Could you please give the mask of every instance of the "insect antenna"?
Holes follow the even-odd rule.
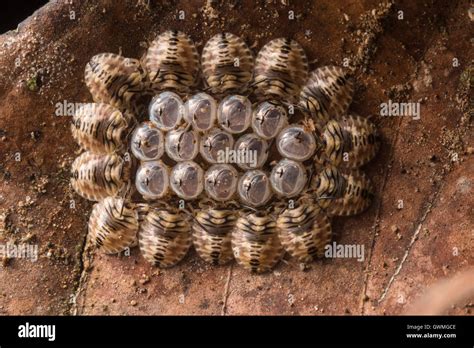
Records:
[[[252,207],[244,204],[241,204],[241,208],[242,207],[245,209],[247,209],[254,212],[255,213],[259,213],[260,211],[255,208]]]
[[[202,224],[200,222],[195,216],[194,210],[191,205],[188,205],[190,210],[189,211],[186,207],[181,209],[182,211],[203,229],[204,231],[209,232],[207,228]]]

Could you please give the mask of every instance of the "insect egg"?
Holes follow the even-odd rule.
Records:
[[[269,102],[263,102],[257,106],[253,113],[252,120],[252,127],[255,133],[261,137],[267,140],[273,138],[280,132],[282,128],[286,126],[288,118],[286,110],[283,106],[279,105]]]
[[[191,160],[198,154],[199,150],[199,136],[197,132],[190,130],[180,129],[176,129],[178,130],[173,130],[167,133],[166,137],[165,146],[166,152],[170,158],[178,162],[180,161]]]
[[[255,207],[263,205],[268,202],[272,194],[269,180],[265,172],[258,170],[252,170],[246,172],[240,179],[238,185],[238,192],[241,199],[244,203]]]
[[[277,140],[277,148],[280,154],[285,157],[298,161],[303,161],[309,159],[313,154],[316,148],[316,142],[314,136],[310,133],[304,130],[303,127],[296,125],[291,125],[286,128],[278,135]]]
[[[138,191],[142,194],[145,199],[155,199],[162,198],[167,193],[169,185],[169,170],[167,166],[160,161],[151,161],[149,162],[143,162],[138,169],[135,180],[135,184]]]
[[[184,117],[186,121],[191,124],[195,130],[200,131],[206,131],[213,127],[217,116],[217,105],[216,101],[212,97],[205,93],[198,93],[190,98],[185,104],[185,110]]]
[[[219,106],[218,113],[218,121],[221,127],[225,130],[233,134],[240,133],[244,131],[250,126],[252,109],[251,111],[251,102],[246,97],[238,95],[231,95],[222,100]]]
[[[278,194],[287,197],[293,197],[301,193],[307,181],[307,177],[305,169],[301,163],[287,159],[283,159],[274,167],[270,175],[270,180],[273,190]]]
[[[238,139],[235,145],[235,152],[238,157],[235,161],[240,168],[245,169],[251,169],[258,168],[264,165],[268,157],[269,147],[267,141],[259,137],[255,134],[250,133],[244,135]]]
[[[153,123],[146,121],[148,122],[143,122],[140,126],[136,128],[132,135],[130,148],[133,154],[136,158],[142,161],[147,161],[156,160],[160,158],[163,154],[164,150],[164,145],[163,134],[159,129],[155,127]]]
[[[233,196],[237,189],[238,175],[237,171],[232,165],[226,164],[217,164],[210,167],[208,171],[205,173],[204,184],[206,193],[211,197],[216,200],[220,201],[224,201],[228,200]]]
[[[196,163],[192,161],[185,161],[179,163],[173,167],[170,178],[170,182],[172,190],[181,198],[186,199],[193,199],[199,196],[203,189],[203,176],[204,176],[202,168]]]
[[[179,124],[183,116],[184,112],[184,105],[180,97],[176,94],[172,92],[164,92],[154,97],[149,107],[149,115],[150,119],[158,128],[162,130],[167,131],[172,129]]]
[[[232,149],[234,144],[234,140],[231,134],[228,133],[217,128],[213,128],[210,132],[201,139],[200,146],[200,153],[203,158],[208,162],[213,163],[224,162],[223,158],[226,151],[226,149]]]

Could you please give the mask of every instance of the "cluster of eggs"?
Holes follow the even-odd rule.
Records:
[[[230,95],[222,99],[218,105],[213,97],[203,92],[193,95],[184,103],[176,93],[168,91],[155,95],[149,107],[149,120],[142,123],[137,127],[132,135],[130,148],[134,156],[141,161],[135,180],[136,190],[147,200],[165,199],[170,191],[180,198],[186,200],[197,199],[203,191],[211,199],[222,203],[232,200],[237,193],[242,203],[251,207],[259,207],[265,205],[270,199],[273,192],[279,196],[289,198],[300,194],[307,182],[306,170],[302,162],[312,157],[316,148],[316,142],[312,134],[297,124],[288,125],[288,115],[286,109],[281,105],[265,101],[252,108],[252,104],[246,96],[238,95]],[[284,158],[278,162],[268,175],[262,168],[267,162],[272,143],[275,138],[277,152]],[[161,159],[165,153],[174,165],[171,169]],[[202,163],[208,166],[206,173],[195,160],[199,154]],[[238,169],[246,171],[240,176]]]
[[[262,47],[255,60],[251,51],[242,39],[230,33],[219,34],[211,38],[203,48],[201,60],[191,39],[181,31],[168,31],[159,35],[151,44],[141,61],[108,53],[95,55],[86,66],[85,81],[95,101],[77,109],[72,126],[73,137],[84,151],[72,164],[72,186],[79,195],[96,202],[89,221],[89,232],[92,240],[107,253],[118,253],[138,243],[144,258],[159,267],[170,267],[182,260],[192,245],[204,260],[214,264],[225,264],[235,258],[240,265],[254,272],[268,271],[280,260],[285,252],[305,263],[324,255],[324,248],[331,240],[331,217],[358,214],[369,206],[373,193],[371,182],[360,168],[374,157],[381,144],[375,126],[363,117],[346,114],[353,92],[353,80],[350,72],[334,66],[318,68],[309,75],[306,54],[296,41],[282,38],[273,40]]]

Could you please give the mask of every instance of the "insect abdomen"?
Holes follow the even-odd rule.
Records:
[[[296,41],[284,38],[279,38],[271,41],[262,47],[256,58],[253,85],[255,88],[255,94],[260,97],[275,98],[282,98],[289,101],[295,100],[299,95],[301,87],[305,82],[308,74],[308,63],[306,55],[303,49]]]
[[[189,221],[182,216],[182,214],[159,208],[150,208],[140,227],[139,234],[139,244],[141,252],[144,258],[151,263],[156,266],[164,268],[174,266],[184,258],[192,243],[191,236],[191,231]]]
[[[199,62],[199,58],[196,47],[190,37],[180,31],[170,30],[162,33],[153,41],[144,57],[144,66],[148,74],[148,78],[152,89],[156,92],[166,89],[170,89],[180,93],[185,93],[189,92],[190,88],[195,86],[198,80]]]
[[[357,170],[350,171],[352,172],[342,174],[346,180],[346,189],[341,203],[335,205],[331,212],[332,215],[347,216],[359,214],[368,208],[374,196],[374,192],[373,187],[368,177],[364,172]]]
[[[72,186],[77,193],[88,200],[98,201],[109,196],[116,196],[123,193],[130,184],[130,179],[131,161],[127,161],[117,154],[94,154],[90,152],[85,152],[76,158],[72,165],[72,175],[71,182]]]
[[[354,80],[349,74],[340,67],[332,66],[324,66],[313,71],[310,75],[306,84],[303,88],[300,95],[300,106],[307,110],[319,125],[323,125],[331,118],[338,118],[347,111],[352,100],[354,92]]]
[[[349,154],[349,160],[346,165],[351,168],[357,168],[366,164],[374,158],[380,147],[381,139],[374,124],[365,118],[355,115],[350,115],[348,116],[343,116],[340,122],[343,130],[349,133],[351,140],[350,139],[351,148]]]
[[[380,146],[380,138],[374,125],[369,121],[359,116],[342,116],[340,121],[332,120],[327,123],[322,133],[324,154],[327,160],[332,164],[337,166],[341,165],[348,168],[357,168],[364,165],[374,158]]]
[[[107,104],[101,103],[88,103],[79,108],[74,115],[72,127],[72,134],[77,143],[85,150],[93,153],[100,154],[112,153],[120,150],[124,148],[126,144],[126,138],[128,129],[132,120],[130,115],[127,117],[117,109]]]
[[[249,83],[252,77],[254,60],[252,53],[246,43],[239,37],[230,33],[224,33],[216,35],[209,40],[203,48],[202,57],[202,69],[205,81],[212,93],[217,94],[243,92]]]
[[[281,242],[285,249],[289,254],[300,262],[306,263],[311,261],[316,258],[324,256],[324,247],[331,241],[332,233],[331,224],[329,218],[322,210],[312,203],[302,203],[294,209],[288,209],[284,211],[278,216],[277,223]]]
[[[207,209],[198,211],[195,218],[197,220],[192,224],[193,234],[193,240],[195,248],[200,257],[211,264],[218,265],[226,264],[233,259],[233,255],[231,245],[231,234],[236,222],[235,211],[224,209]]]
[[[133,98],[143,91],[145,86],[144,83],[146,76],[138,60],[130,58],[126,58],[116,54],[108,53],[103,53],[92,57],[85,67],[85,82],[95,102],[102,102],[107,103],[122,110],[130,107],[133,102]]]
[[[261,216],[257,213],[251,213],[247,215],[239,218],[232,233],[232,247],[235,258],[240,265],[253,272],[259,273],[266,272],[272,269],[282,257],[284,251],[279,240],[276,224],[272,218],[268,216]]]
[[[333,166],[327,166],[315,179],[315,193],[318,204],[326,211],[329,216],[347,216],[359,214],[368,208],[374,196],[373,187],[368,177],[362,171],[354,170],[347,172],[342,172]]]
[[[121,198],[108,197],[94,205],[89,221],[88,227],[91,240],[107,254],[113,254],[121,252],[136,243],[136,238],[138,230],[138,215],[132,204]]]

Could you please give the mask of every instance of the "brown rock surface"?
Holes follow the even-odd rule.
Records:
[[[397,1],[386,15],[379,16],[378,0],[348,2],[320,1],[290,1],[287,7],[280,1],[233,1],[206,7],[206,1],[103,1],[74,2],[52,1],[13,31],[0,36],[0,242],[26,242],[39,245],[40,258],[37,262],[20,259],[5,260],[0,268],[0,314],[382,314],[400,314],[421,298],[425,290],[439,281],[473,266],[474,170],[472,121],[468,114],[468,82],[472,75],[472,48],[467,1]],[[91,205],[73,193],[68,182],[70,165],[78,150],[69,131],[70,118],[55,116],[56,102],[87,102],[91,99],[83,80],[83,68],[92,55],[102,52],[119,52],[128,57],[141,57],[149,41],[158,33],[169,28],[178,28],[190,34],[201,49],[207,39],[224,29],[242,36],[255,52],[270,39],[282,36],[294,37],[305,48],[313,68],[325,64],[341,65],[345,57],[358,66],[358,88],[351,110],[365,116],[371,116],[383,135],[383,146],[376,160],[366,167],[377,189],[377,197],[370,209],[360,216],[337,220],[334,225],[337,243],[362,244],[365,248],[365,262],[352,259],[330,259],[314,263],[305,272],[292,260],[280,263],[271,274],[259,276],[251,275],[236,266],[210,267],[191,252],[181,264],[171,270],[159,270],[148,265],[134,249],[130,256],[106,256],[86,246],[86,225]],[[379,105],[387,100],[421,102],[421,118],[379,116]],[[448,307],[451,314],[471,313],[472,298]],[[179,10],[184,11],[185,20],[178,20]],[[288,11],[294,11],[295,20],[288,19]],[[460,66],[452,66],[455,58]],[[401,199],[404,207],[397,209]]]

